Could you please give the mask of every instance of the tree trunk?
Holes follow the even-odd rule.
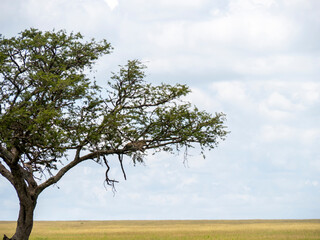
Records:
[[[33,218],[34,210],[36,205],[36,201],[30,201],[32,200],[28,201],[20,202],[20,208],[16,231],[12,238],[8,238],[5,234],[3,240],[28,240],[32,230],[33,226]]]

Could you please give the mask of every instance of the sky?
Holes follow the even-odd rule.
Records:
[[[64,29],[70,32],[80,32],[89,39],[107,39],[114,48],[113,53],[100,59],[95,66],[96,81],[102,86],[112,71],[116,72],[119,65],[124,65],[127,60],[139,59],[148,66],[146,81],[154,83],[186,84],[193,90],[186,99],[199,108],[212,113],[221,112],[226,113],[229,136],[216,149],[206,152],[206,159],[202,158],[199,149],[194,149],[190,154],[187,164],[183,164],[183,154],[177,155],[162,153],[148,156],[144,165],[133,166],[129,159],[124,160],[128,181],[123,180],[120,168],[115,164],[110,174],[120,181],[114,193],[103,185],[105,168],[92,162],[83,163],[66,175],[57,185],[45,190],[39,198],[35,216],[35,220],[66,220],[221,219],[309,219],[320,218],[320,13],[320,0],[116,0],[0,0],[0,33],[7,37],[14,36],[25,29],[32,27],[45,31]],[[18,200],[14,189],[4,178],[0,176],[0,220],[16,220],[18,213]]]

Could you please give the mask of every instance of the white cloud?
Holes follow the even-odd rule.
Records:
[[[259,104],[259,110],[261,114],[268,116],[268,117],[276,120],[287,119],[294,116],[293,112],[301,110],[303,110],[303,105],[299,104],[295,104],[291,101],[285,96],[277,92],[273,92],[268,98],[263,101]]]
[[[15,27],[9,31],[14,31],[12,34],[22,31],[26,28],[34,27],[42,30],[63,29],[76,32],[81,31],[85,36],[89,33],[95,32],[95,36],[87,36],[90,38],[101,34],[98,30],[104,29],[108,27],[112,26],[114,20],[112,19],[108,5],[101,0],[96,0],[92,1],[86,0],[80,1],[72,0],[68,1],[62,0],[50,0],[46,1],[36,0],[28,0],[24,1],[15,1],[17,14],[19,15],[19,24],[15,24]],[[9,26],[13,23],[8,21],[7,23]],[[113,0],[109,0],[111,5]]]
[[[248,104],[250,100],[249,97],[248,93],[246,91],[247,87],[246,84],[239,81],[228,81],[226,82],[215,82],[210,85],[210,87],[213,91],[217,93],[216,97],[220,99],[222,101],[227,101],[227,102],[235,104],[235,105]]]
[[[319,65],[317,62],[319,57],[302,56],[300,55],[296,56],[292,56],[287,54],[283,55],[274,54],[270,56],[254,56],[244,59],[244,61],[237,61],[234,67],[235,71],[248,76],[252,75],[263,76],[282,76],[287,75],[290,79],[299,80],[303,77],[318,74]]]
[[[303,82],[301,85],[300,83],[298,87],[296,84],[296,90],[298,90],[293,93],[293,98],[297,101],[301,101],[301,103],[306,105],[307,106],[318,104],[320,103],[320,83],[318,82]]]
[[[318,1],[302,0],[282,0],[282,1],[286,7],[290,7],[306,9],[310,8],[312,6],[312,2],[316,2]]]
[[[288,142],[286,143],[294,142],[299,143],[300,146],[312,146],[314,143],[319,141],[320,137],[320,128],[311,128],[307,126],[303,128],[298,127],[294,127],[282,124],[277,124],[279,125],[265,125],[261,127],[261,130],[260,135],[263,140],[267,142],[273,142],[275,143],[280,141],[283,142]]]
[[[111,10],[113,10],[117,7],[119,3],[118,4],[118,0],[104,0],[108,5],[109,6]]]
[[[320,83],[314,82],[298,82],[276,81],[222,81],[220,82],[213,82],[210,86],[211,91],[213,91],[213,96],[211,93],[211,100],[206,94],[199,89],[195,92],[199,99],[205,98],[209,102],[215,102],[215,100],[219,100],[219,104],[220,106],[227,102],[236,105],[241,105],[246,108],[259,112],[266,117],[270,118],[281,119],[287,116],[293,115],[306,110],[320,103]],[[198,101],[202,103],[207,101]],[[278,118],[277,114],[279,114],[279,118]]]
[[[212,99],[208,100],[214,102],[218,99],[218,103],[221,107],[226,103],[236,106],[241,106],[250,111],[254,111],[261,114],[262,117],[271,120],[282,120],[298,118],[300,114],[319,105],[320,103],[320,83],[314,82],[306,82],[268,81],[260,81],[256,82],[252,81],[226,81],[224,82],[215,82],[210,85],[210,88],[213,92]],[[197,95],[202,96],[200,95],[206,96],[198,91]]]
[[[248,194],[236,193],[232,194],[226,194],[224,197],[226,201],[231,202],[234,204],[241,204],[239,205],[246,204],[251,204],[255,202],[256,202],[256,197],[252,195]]]
[[[311,160],[310,165],[312,168],[314,170],[318,172],[320,172],[320,156],[316,156],[315,159],[313,159]]]
[[[224,70],[244,76],[265,76],[269,75],[278,76],[279,74],[294,77],[303,74],[315,74],[319,72],[319,67],[314,58],[308,56],[294,55],[290,55],[290,51],[294,46],[295,40],[297,35],[295,22],[285,16],[261,12],[247,12],[222,15],[218,17],[206,18],[196,21],[180,20],[155,23],[153,28],[146,31],[148,43],[153,46],[155,55],[147,60],[150,60],[154,71],[181,72],[192,72],[196,76],[205,71],[209,74],[213,75],[218,71]]]
[[[261,137],[264,141],[271,142],[276,142],[280,140],[288,141],[294,139],[299,135],[294,128],[284,125],[266,125],[268,126],[263,126],[261,129]]]
[[[305,130],[304,128],[301,134],[301,141],[306,145],[313,146],[315,142],[319,142],[320,140],[320,128],[306,128]]]
[[[186,190],[188,187],[189,189],[195,186],[198,181],[196,177],[194,176],[192,176],[187,178],[183,177],[180,181],[180,182],[177,186],[176,188],[180,190]]]
[[[286,49],[294,36],[295,30],[294,24],[288,19],[281,15],[274,14],[258,11],[253,11],[250,9],[245,9],[245,11],[240,11],[237,8],[234,12],[218,17],[194,21],[183,20],[167,22],[158,25],[158,29],[153,34],[151,39],[160,46],[165,46],[175,48],[180,42],[180,48],[193,47],[197,47],[202,46],[201,49],[206,51],[215,49],[215,44],[219,44],[219,47],[224,46],[231,48],[233,52],[237,48],[242,48],[244,51],[250,48],[250,52],[254,49],[259,50],[266,49],[270,50],[275,48],[280,49]],[[212,12],[219,13],[219,9],[216,9]],[[240,6],[244,6],[242,0]],[[173,39],[174,35],[178,38]]]
[[[153,194],[148,197],[148,202],[154,206],[159,206],[157,207],[166,206],[182,204],[183,200],[181,197],[175,194],[165,194],[161,193],[163,194]]]
[[[236,13],[240,11],[250,12],[251,11],[255,11],[263,9],[263,10],[267,9],[276,4],[276,1],[274,0],[234,0],[229,2],[229,7],[230,11]]]
[[[207,1],[208,0],[196,0],[198,1],[190,0],[174,0],[176,1],[168,0],[163,0],[161,1],[157,1],[156,5],[157,4],[166,8],[179,7],[186,7],[191,8],[200,7],[204,5]]]
[[[305,185],[316,187],[319,185],[319,182],[315,180],[306,180],[305,183]]]
[[[196,106],[201,107],[201,109],[205,109],[211,111],[209,112],[214,112],[214,111],[218,112],[222,111],[222,107],[220,103],[215,98],[211,92],[206,92],[201,89],[194,87],[192,88],[191,89],[191,93],[189,94],[185,97],[186,101],[190,102]]]
[[[260,113],[272,119],[277,120],[282,120],[292,118],[298,119],[300,115],[316,106],[320,104],[319,97],[320,84],[316,82],[289,82],[291,83],[283,82],[270,82],[264,85],[262,83],[259,88],[264,88],[265,92],[268,93],[266,97],[260,100],[258,107]]]
[[[246,14],[240,15],[228,15],[217,18],[201,21],[190,22],[186,21],[180,21],[168,22],[157,26],[157,31],[149,35],[150,40],[161,47],[185,49],[196,48],[206,51],[213,54],[218,44],[233,51],[246,50],[255,51],[278,49],[286,49],[290,43],[293,36],[294,28],[291,22],[284,18],[279,16],[274,16],[254,14]]]
[[[203,107],[207,109],[214,109],[208,107],[211,101],[218,111],[227,112],[227,118],[234,124],[239,121],[255,124],[251,126],[256,128],[256,132],[253,136],[257,137],[257,142],[265,142],[269,143],[282,141],[288,143],[297,142],[306,146],[312,146],[320,138],[320,129],[317,123],[316,116],[310,115],[313,109],[318,109],[320,105],[319,93],[320,83],[314,82],[299,82],[273,81],[261,81],[257,82],[251,81],[227,81],[223,82],[215,82],[210,85],[209,91],[197,90],[193,98],[198,97],[195,101],[199,107]],[[237,134],[231,129],[232,134]]]

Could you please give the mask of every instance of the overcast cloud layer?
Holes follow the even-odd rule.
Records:
[[[187,83],[193,91],[187,99],[200,108],[212,112],[223,112],[227,114],[227,125],[231,132],[227,139],[216,149],[207,153],[207,158],[203,159],[195,150],[189,158],[187,167],[183,163],[183,156],[160,154],[148,157],[145,166],[134,167],[127,158],[127,171],[128,181],[120,181],[115,196],[103,186],[104,169],[92,162],[85,163],[74,169],[56,186],[46,190],[39,199],[36,220],[56,220],[89,219],[93,220],[120,219],[211,219],[320,218],[320,65],[320,0],[129,0],[0,0],[0,33],[8,37],[31,27],[43,30],[62,29],[81,33],[89,38],[106,39],[112,43],[114,50],[112,54],[101,59],[96,66],[96,80],[102,85],[119,64],[125,64],[128,59],[140,59],[148,65],[147,78],[150,82]],[[0,220],[15,220],[18,213],[18,200],[13,189],[4,179],[0,177]],[[112,173],[117,179],[122,180],[120,169],[114,168]]]

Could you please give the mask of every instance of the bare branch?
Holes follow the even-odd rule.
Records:
[[[11,60],[15,65],[20,73],[22,73],[23,72],[20,67],[20,66],[15,60],[13,56],[17,55],[18,53],[13,54],[10,52],[8,52],[9,56]]]
[[[114,184],[119,182],[113,179],[110,179],[108,173],[110,169],[110,167],[107,160],[105,156],[102,156],[105,164],[107,167],[107,169],[105,175],[106,179],[105,180],[107,184],[108,185],[112,187],[113,191],[115,191],[115,187]]]
[[[118,157],[122,172],[124,176],[124,179],[127,180],[126,174],[123,166],[123,154],[118,154]]]

